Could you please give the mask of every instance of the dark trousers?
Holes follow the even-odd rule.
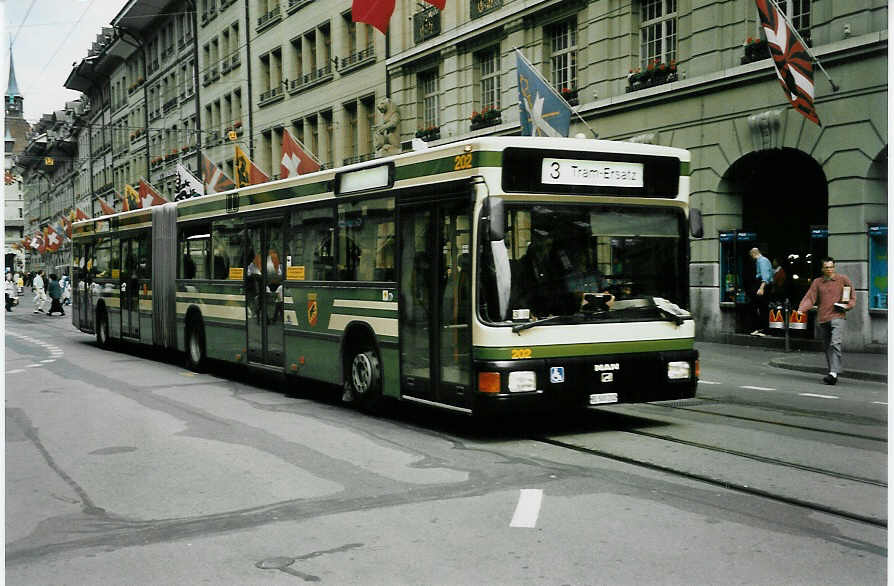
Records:
[[[48,313],[51,314],[58,312],[64,316],[64,309],[61,303],[61,300],[57,298],[53,298],[51,302],[51,306]]]
[[[764,295],[757,295],[755,287],[755,292],[752,297],[753,315],[756,321],[753,329],[764,331],[768,330],[769,314],[769,307],[771,299],[773,296],[773,289],[772,284],[765,285]]]

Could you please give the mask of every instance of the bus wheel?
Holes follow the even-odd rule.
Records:
[[[102,348],[107,349],[110,347],[109,323],[108,321],[107,312],[101,308],[96,317],[96,325],[95,330],[97,345]]]
[[[186,359],[187,367],[194,372],[203,372],[206,364],[205,347],[204,333],[201,325],[194,322],[187,326],[186,335]]]
[[[374,350],[357,351],[352,360],[350,374],[350,387],[360,407],[368,411],[374,411],[379,407],[382,397],[381,387],[382,381],[380,362]]]

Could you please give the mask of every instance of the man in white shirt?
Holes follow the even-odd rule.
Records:
[[[43,271],[39,270],[32,280],[32,289],[34,296],[34,313],[44,313],[44,307],[47,301],[47,296],[45,290],[44,282],[42,276]]]

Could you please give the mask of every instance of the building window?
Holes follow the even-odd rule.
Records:
[[[552,25],[547,32],[550,45],[551,79],[556,89],[567,88],[572,89],[577,87],[577,22],[573,19]]]
[[[480,94],[479,99],[481,110],[492,108],[498,110],[500,109],[500,50],[498,46],[481,52],[477,54],[479,82],[479,90]]]
[[[788,0],[785,2],[786,14],[796,30],[806,42],[810,43],[810,0]]]
[[[677,33],[676,20],[677,0],[643,0],[641,7],[641,36],[640,59],[643,70],[647,69],[651,62],[668,63],[676,60],[676,47]]]
[[[422,120],[422,128],[440,127],[438,116],[439,110],[439,78],[437,70],[431,70],[419,74],[419,103],[421,104]]]

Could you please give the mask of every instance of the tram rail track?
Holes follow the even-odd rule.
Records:
[[[798,507],[835,516],[864,524],[887,529],[888,523],[887,519],[875,517],[812,501],[759,488],[731,480],[682,469],[608,451],[579,445],[553,438],[532,436],[530,440],[578,452],[592,455],[696,481]],[[864,482],[858,479],[842,477],[844,479],[872,486],[882,486],[875,482]],[[654,434],[645,433],[641,435],[653,436]],[[655,439],[665,439],[659,436]]]
[[[749,407],[760,407],[750,403],[734,403],[715,401],[708,399],[700,398],[693,400],[688,400],[684,402],[699,401],[693,405],[678,405],[673,403],[681,403],[685,401],[679,401],[663,403],[648,403],[647,406],[663,409],[685,411],[705,415],[776,426],[800,430],[833,435],[888,444],[887,438],[823,428],[802,425],[777,421],[755,417],[722,413],[694,408],[695,406],[704,404],[727,405],[731,404]]]

